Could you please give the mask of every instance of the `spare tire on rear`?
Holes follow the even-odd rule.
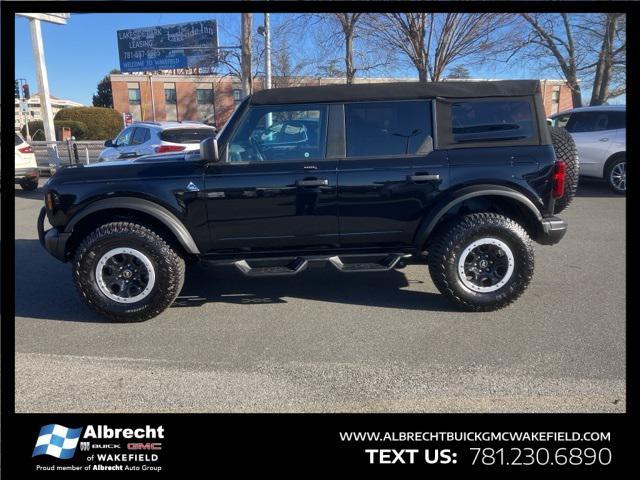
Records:
[[[554,213],[559,213],[568,207],[577,192],[579,175],[579,167],[577,149],[574,140],[568,131],[562,127],[549,127],[553,146],[557,160],[565,162],[566,168],[565,187],[563,196],[555,201]]]

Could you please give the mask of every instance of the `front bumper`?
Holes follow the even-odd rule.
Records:
[[[37,222],[37,228],[39,240],[42,246],[53,256],[62,262],[66,262],[66,245],[71,233],[61,232],[55,227],[45,231],[44,228],[44,221],[46,214],[46,208],[42,206]]]
[[[566,233],[568,226],[567,222],[558,217],[552,217],[544,218],[541,222],[542,231],[537,239],[538,243],[545,245],[552,245],[558,243],[563,238]]]
[[[19,183],[20,181],[27,180],[37,180],[39,177],[39,171],[37,167],[30,167],[28,168],[21,168],[15,169],[15,183]]]

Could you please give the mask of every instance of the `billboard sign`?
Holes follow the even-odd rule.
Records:
[[[195,67],[209,67],[215,65],[218,59],[218,48],[217,23],[214,19],[194,22],[135,29],[119,30],[117,34],[120,65],[121,72],[135,72]]]

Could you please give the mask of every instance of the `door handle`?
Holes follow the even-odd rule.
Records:
[[[413,182],[435,181],[441,180],[440,179],[440,175],[438,174],[414,174],[416,175],[411,175],[407,176],[407,180]]]
[[[607,142],[609,139],[606,137],[602,138],[600,138],[599,141],[602,142]]]
[[[327,179],[310,179],[308,180],[298,180],[295,182],[296,186],[302,187],[323,186],[327,186],[329,183]]]

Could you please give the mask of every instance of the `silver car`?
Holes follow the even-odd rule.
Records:
[[[560,112],[548,118],[552,126],[565,127],[572,136],[577,146],[580,165],[580,175],[605,179],[613,191],[619,194],[625,194],[626,187],[626,106],[622,105],[609,106],[582,107]]]
[[[136,122],[122,130],[116,138],[105,142],[105,149],[99,154],[98,161],[107,161],[131,159],[145,155],[195,151],[199,150],[200,142],[206,138],[214,136],[216,132],[215,127],[198,122]]]

